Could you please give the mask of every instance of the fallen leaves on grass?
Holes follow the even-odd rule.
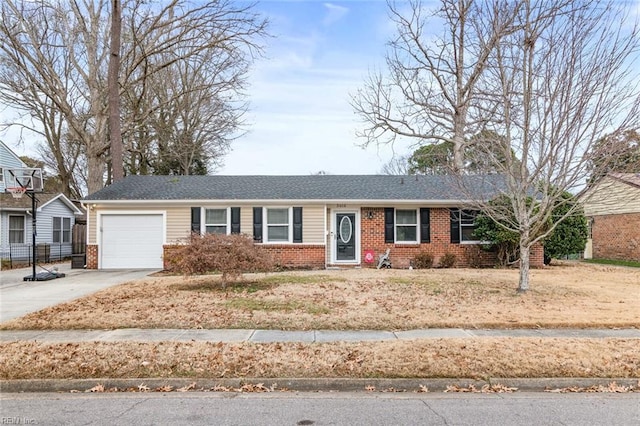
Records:
[[[455,385],[451,385],[447,386],[445,392],[475,393],[510,393],[515,392],[519,389],[515,387],[508,387],[504,385],[500,384],[487,384],[483,385],[480,389],[476,388],[472,383],[466,387],[462,387]]]
[[[640,392],[640,380],[637,387],[629,386],[619,385],[614,381],[605,386],[601,385],[595,385],[588,387],[568,387],[564,388],[548,389],[544,392],[557,393],[623,393]]]
[[[515,295],[518,270],[474,269],[423,270],[369,270],[310,271],[247,276],[249,284],[219,292],[213,276],[202,276],[185,281],[184,277],[153,277],[110,288],[77,300],[45,309],[2,324],[0,328],[9,329],[215,328],[252,328],[298,330],[323,329],[372,329],[397,330],[451,327],[487,328],[586,327],[636,327],[640,325],[640,284],[635,270],[584,264],[568,264],[531,271],[531,291],[523,295]]]
[[[89,342],[69,344],[49,344],[26,341],[0,343],[3,361],[0,365],[0,379],[44,379],[155,378],[177,377],[182,378],[268,378],[289,377],[312,378],[419,378],[538,377],[610,377],[631,378],[640,377],[639,339],[600,339],[524,338],[498,338],[464,339],[430,339],[406,341],[311,343],[231,343],[209,342]],[[149,364],[143,367],[141,360],[148,360]]]

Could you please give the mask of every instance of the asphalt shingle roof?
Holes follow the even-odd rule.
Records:
[[[14,209],[23,210],[21,209],[30,210],[32,206],[32,202],[30,197],[25,194],[20,198],[13,198],[12,194],[6,193],[0,193],[0,208],[8,210]],[[44,204],[48,202],[59,195],[59,193],[37,193],[36,198],[38,203],[37,206],[39,208]]]
[[[86,197],[84,201],[147,200],[326,200],[425,200],[453,201],[477,199],[477,196],[470,197],[468,192],[461,191],[452,176],[333,175],[271,176],[215,176],[130,176]],[[499,192],[501,177],[497,175],[464,176],[467,187],[476,194],[482,193],[486,196],[492,196]]]

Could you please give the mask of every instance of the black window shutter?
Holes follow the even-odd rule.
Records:
[[[302,243],[302,207],[293,207],[293,243]]]
[[[263,238],[263,226],[262,207],[253,207],[253,237],[255,242],[262,242]]]
[[[384,213],[385,211],[385,243],[394,243],[394,220],[395,222],[394,213],[394,208],[385,208]]]
[[[191,210],[191,232],[200,234],[201,232],[201,208],[199,207],[192,207]]]
[[[430,208],[420,208],[420,243],[430,243]]]
[[[231,207],[231,234],[239,234],[240,232],[240,207]]]
[[[451,243],[460,243],[460,210],[456,209],[450,209],[450,229]]]

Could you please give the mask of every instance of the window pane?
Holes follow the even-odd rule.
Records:
[[[417,219],[416,221],[417,216],[415,210],[397,210],[396,213],[396,223],[399,224],[413,224],[413,225],[417,224]]]
[[[396,231],[396,241],[403,242],[417,242],[417,226],[397,226]]]
[[[461,241],[476,241],[477,239],[474,234],[475,230],[475,227],[471,226],[464,226],[462,227],[461,228]]]
[[[63,230],[66,231],[70,230],[71,228],[71,223],[70,218],[63,218]]]
[[[61,228],[61,218],[59,217],[53,217],[53,230],[60,230]]]
[[[268,226],[268,241],[288,241],[288,226]]]
[[[226,226],[227,220],[227,209],[206,209],[206,224],[218,224],[216,225],[225,224]]]
[[[289,209],[267,209],[267,224],[289,224]]]
[[[60,232],[62,231],[54,229],[53,232],[53,242],[55,243],[59,243],[61,242],[60,237]]]
[[[462,210],[461,213],[461,222],[462,224],[473,225],[475,218],[477,214],[477,211],[469,210]]]
[[[22,216],[10,216],[9,219],[9,229],[12,230],[24,230],[24,217]]]
[[[206,233],[213,234],[222,234],[222,235],[226,234],[226,225],[224,226],[206,226]]]

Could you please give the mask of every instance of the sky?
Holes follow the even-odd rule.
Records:
[[[265,40],[264,57],[257,59],[248,76],[249,86],[248,91],[249,111],[245,117],[247,133],[232,142],[231,151],[215,174],[240,175],[305,175],[322,171],[331,174],[377,174],[394,154],[390,147],[360,147],[365,140],[356,137],[356,132],[364,127],[350,104],[350,97],[362,86],[370,70],[379,70],[383,67],[386,44],[395,29],[387,14],[386,0],[357,0],[335,1],[301,0],[257,0],[254,10],[270,20],[269,34],[273,36]],[[15,128],[0,134],[3,141],[19,155],[37,157],[35,141],[25,134],[24,143],[19,143],[21,133]],[[12,116],[11,111],[0,111],[0,119],[7,119]],[[252,0],[235,0],[241,3]]]
[[[278,1],[269,0],[258,2],[256,9],[271,21],[270,33],[274,36],[266,42],[265,57],[257,61],[249,77],[251,86],[249,90],[250,110],[247,116],[249,133],[234,142],[219,174],[310,174],[322,171],[332,174],[376,174],[393,154],[390,147],[361,147],[364,140],[356,137],[356,131],[363,127],[349,102],[351,96],[362,86],[369,71],[384,66],[384,54],[387,42],[394,29],[388,17],[386,1],[382,0],[321,1],[301,0]]]
[[[395,156],[412,153],[411,147],[400,142],[393,147],[377,146],[361,147],[364,139],[356,137],[356,132],[364,128],[361,118],[355,114],[349,100],[363,84],[370,71],[386,69],[384,59],[386,44],[395,33],[395,26],[389,17],[386,0],[355,0],[333,1],[311,0],[258,0],[254,10],[269,19],[271,38],[266,39],[264,57],[257,59],[248,76],[250,85],[247,92],[250,108],[246,117],[247,133],[233,142],[231,152],[224,158],[224,165],[214,173],[232,175],[282,174],[305,175],[322,171],[331,174],[376,174]],[[19,132],[10,131],[0,136],[16,153],[36,156],[32,141],[18,146]],[[640,12],[640,0],[634,0],[630,4]]]

